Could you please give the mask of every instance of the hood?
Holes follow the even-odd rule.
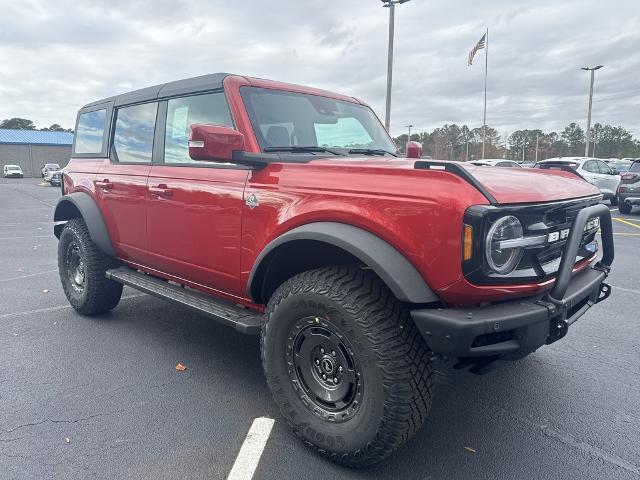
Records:
[[[458,163],[468,170],[500,204],[529,203],[538,203],[565,200],[596,195],[600,194],[599,189],[574,174],[561,171],[546,171],[528,168],[508,168],[481,166],[475,166],[468,163],[441,161],[445,163]],[[380,157],[323,157],[322,164],[346,167],[377,168],[407,170],[414,171],[415,159]],[[419,172],[428,172],[426,169]]]
[[[600,193],[599,189],[581,178],[569,172],[557,171],[543,171],[535,169],[521,168],[479,167],[469,166],[468,170],[487,190],[500,204],[523,203],[534,203],[556,201],[596,195]]]

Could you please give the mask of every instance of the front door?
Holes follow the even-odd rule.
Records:
[[[196,123],[224,125],[234,127],[223,91],[168,100],[161,105],[156,140],[160,148],[155,148],[154,161],[148,179],[148,195],[146,224],[149,253],[152,265],[160,270],[192,282],[229,294],[240,296],[242,289],[240,281],[240,253],[243,195],[249,169],[242,166],[212,162],[193,161],[188,154],[188,138],[189,126]],[[166,122],[163,117],[166,111]]]
[[[147,178],[150,172],[157,110],[157,102],[120,107],[115,110],[115,125],[112,140],[110,144],[110,158],[103,162],[94,180],[98,203],[107,224],[112,242],[119,257],[136,263],[146,263],[148,259],[147,255],[146,218]]]

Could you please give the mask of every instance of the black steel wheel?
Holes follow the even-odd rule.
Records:
[[[431,402],[432,376],[428,348],[413,323],[406,306],[397,300],[380,279],[369,271],[353,267],[333,266],[305,272],[295,276],[280,286],[269,300],[261,340],[262,359],[268,386],[283,415],[296,434],[317,451],[335,461],[352,466],[367,466],[381,461],[407,441],[419,428],[427,417]]]
[[[289,380],[296,386],[296,390],[301,400],[311,411],[327,420],[338,422],[346,421],[354,415],[357,410],[363,394],[363,381],[356,355],[348,340],[338,327],[328,320],[313,316],[308,316],[298,321],[292,329],[286,345],[287,364],[289,365]]]
[[[63,289],[71,305],[79,312],[86,315],[94,315],[109,311],[118,304],[122,293],[122,285],[106,278],[105,271],[118,265],[116,260],[102,253],[94,243],[83,220],[77,217],[67,222],[61,233],[58,248],[58,268]]]

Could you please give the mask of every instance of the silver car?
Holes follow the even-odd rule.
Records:
[[[599,188],[605,200],[610,200],[612,206],[618,204],[616,193],[622,177],[613,169],[603,161],[599,159],[586,157],[562,157],[560,158],[552,158],[538,162],[533,168],[546,169],[570,169],[582,176],[585,180]]]

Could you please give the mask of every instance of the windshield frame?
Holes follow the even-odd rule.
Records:
[[[318,139],[314,131],[314,142],[309,142],[299,145],[304,148],[316,147],[320,150],[325,148],[325,152],[338,153],[345,156],[353,155],[349,150],[367,150],[383,152],[393,157],[399,156],[399,150],[393,139],[386,130],[378,117],[368,105],[354,101],[350,101],[311,92],[302,92],[276,88],[267,88],[260,86],[241,86],[240,92],[247,114],[248,118],[261,151],[266,153],[276,151],[280,146],[283,149],[277,152],[281,155],[319,155],[326,156],[326,153],[318,151],[314,152],[286,151],[297,146],[291,142],[287,145],[268,145],[262,131],[264,123],[261,124],[249,96],[261,91],[271,94],[278,94],[296,97],[316,97],[340,104],[344,104],[350,108],[361,108],[372,122],[365,126],[357,117],[335,117],[338,118],[353,118],[358,121],[360,125],[374,143],[367,147],[356,145],[342,146],[318,145]],[[371,134],[367,127],[375,128],[375,132]],[[316,125],[313,119],[309,119],[311,125]],[[386,144],[380,145],[380,140]],[[378,135],[379,139],[374,138]]]

